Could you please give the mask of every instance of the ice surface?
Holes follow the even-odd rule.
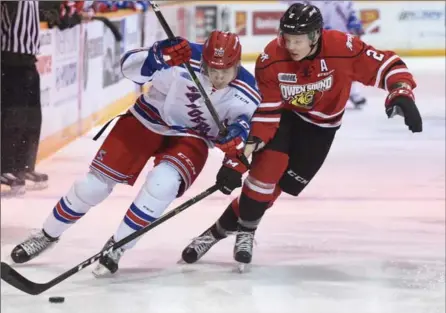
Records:
[[[419,84],[416,90],[417,103],[424,118],[424,133],[413,134],[407,130],[401,118],[387,120],[383,107],[385,92],[364,87],[369,102],[362,111],[348,110],[343,124],[324,167],[298,200],[284,195],[267,214],[258,232],[252,267],[248,273],[238,274],[232,258],[233,238],[226,239],[214,247],[199,263],[192,265],[176,265],[183,247],[218,217],[232,199],[220,194],[215,194],[150,232],[122,259],[120,271],[114,277],[99,280],[94,278],[89,267],[40,296],[29,296],[1,282],[1,312],[6,313],[99,312],[120,313],[271,313],[445,313],[445,58],[407,58],[407,64],[415,74]],[[82,177],[99,144],[91,140],[92,132],[38,165],[38,169],[49,174],[51,179],[50,188],[44,191],[29,193],[20,199],[1,199],[1,235],[2,261],[6,260],[13,246],[26,237],[32,228],[39,228],[53,206],[77,178]],[[111,197],[98,206],[67,232],[55,248],[28,264],[14,267],[27,277],[38,282],[46,282],[96,253],[115,230],[142,182],[149,164],[134,188],[118,186]],[[213,152],[201,176],[178,204],[211,185],[220,162],[221,153]],[[49,304],[49,296],[62,296],[66,297],[64,304]]]

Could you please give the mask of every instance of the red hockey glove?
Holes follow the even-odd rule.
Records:
[[[175,39],[171,40],[164,40],[160,42],[161,51],[164,57],[164,61],[170,66],[177,66],[190,61],[192,55],[192,51],[188,41],[180,37],[176,37]]]
[[[242,149],[244,145],[243,139],[240,137],[236,137],[232,139],[225,143],[219,144],[218,142],[215,146],[217,147],[225,153],[225,154],[234,156],[238,154]]]
[[[385,104],[386,113],[389,119],[396,115],[400,115],[404,117],[405,124],[407,125],[410,131],[415,132],[422,132],[422,119],[420,115],[419,111],[415,103],[414,95],[410,87],[406,84],[400,84],[401,86],[394,89],[390,92],[386,99]]]
[[[242,176],[249,168],[249,164],[245,164],[245,162],[242,162],[239,158],[235,156],[231,157],[226,155],[223,164],[218,173],[216,179],[216,184],[221,192],[228,195],[235,189],[242,186]]]

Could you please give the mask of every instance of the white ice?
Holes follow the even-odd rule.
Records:
[[[150,232],[122,259],[120,271],[112,278],[98,280],[91,275],[92,265],[39,296],[26,295],[1,281],[1,312],[6,313],[81,312],[138,313],[354,313],[440,313],[445,311],[445,58],[406,58],[409,68],[413,70],[419,84],[416,93],[417,102],[424,119],[424,131],[418,135],[408,131],[401,118],[387,119],[383,106],[385,92],[369,88],[364,89],[369,104],[361,111],[348,110],[329,157],[319,174],[298,199],[284,195],[267,214],[258,232],[252,267],[248,273],[238,274],[232,258],[233,237],[219,243],[199,263],[192,265],[177,265],[182,250],[192,239],[215,221],[232,199],[221,194],[215,194]],[[6,261],[11,249],[34,228],[39,228],[53,206],[68,189],[74,180],[84,174],[100,143],[91,140],[94,130],[38,165],[38,170],[50,174],[51,182],[48,190],[26,194],[22,199],[1,200],[1,237],[2,261]],[[54,249],[27,264],[13,267],[35,282],[46,282],[98,252],[104,243],[115,230],[142,182],[149,165],[139,179],[135,187],[119,186],[110,197],[70,229]],[[212,185],[222,154],[213,152],[199,180],[175,206]],[[65,304],[50,304],[48,296],[65,296]]]

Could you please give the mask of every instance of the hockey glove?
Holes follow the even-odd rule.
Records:
[[[385,107],[388,118],[391,118],[396,115],[400,115],[404,117],[405,124],[407,125],[410,131],[415,132],[422,132],[422,119],[420,115],[419,111],[415,103],[414,95],[410,87],[404,84],[405,85],[392,90],[387,97],[385,103]]]
[[[227,132],[225,136],[217,139],[216,143],[216,147],[222,150],[225,154],[234,156],[240,154],[245,143],[247,139],[250,127],[249,123],[249,119],[246,115],[242,115],[232,124],[227,127]]]
[[[233,190],[237,188],[242,186],[242,175],[249,169],[249,165],[245,164],[237,157],[225,156],[223,164],[218,173],[216,179],[216,184],[221,192],[227,195],[231,194]]]
[[[156,61],[162,63],[166,64],[170,66],[177,66],[190,61],[192,55],[192,51],[188,41],[180,37],[176,37],[172,40],[168,39],[161,41],[155,43],[152,48],[155,55]]]

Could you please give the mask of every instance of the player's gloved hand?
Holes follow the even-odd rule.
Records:
[[[168,39],[161,41],[156,42],[153,46],[153,51],[158,62],[166,64],[170,66],[177,66],[190,61],[192,55],[192,51],[190,46],[187,40],[180,37],[176,37],[172,40]]]
[[[244,141],[242,137],[240,136],[231,136],[229,135],[225,137],[218,140],[215,145],[217,147],[226,154],[231,155],[236,155],[241,151],[244,146]]]
[[[410,86],[404,84],[403,86],[393,89],[389,94],[386,99],[385,104],[386,113],[389,119],[396,115],[400,115],[404,117],[405,123],[412,132],[422,132],[422,119],[418,109],[415,103],[415,98]]]
[[[224,137],[221,137],[216,140],[215,146],[222,150],[225,154],[230,155],[240,155],[248,136],[250,128],[249,123],[249,119],[246,115],[242,115],[233,123],[226,128],[227,131]]]
[[[218,173],[216,179],[216,184],[221,192],[228,195],[235,189],[242,186],[242,176],[249,168],[249,164],[246,164],[240,160],[237,156],[225,156],[223,164]]]

